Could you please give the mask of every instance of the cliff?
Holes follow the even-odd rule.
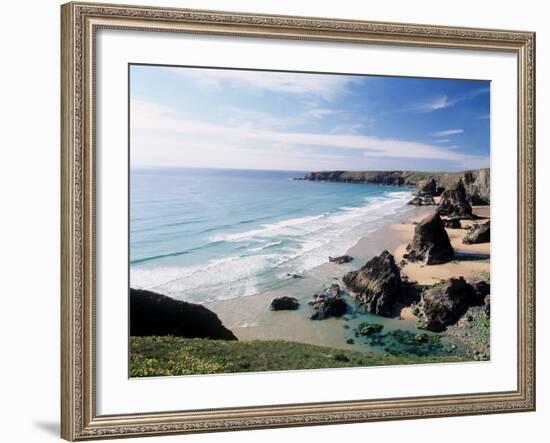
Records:
[[[438,195],[444,190],[453,188],[461,178],[469,198],[473,204],[486,204],[490,203],[490,168],[484,168],[484,169],[472,170],[461,172],[429,172],[407,171],[324,171],[310,172],[305,175],[303,180],[318,181],[344,182],[349,183],[365,183],[386,185],[415,187],[420,186],[428,180],[435,179]]]

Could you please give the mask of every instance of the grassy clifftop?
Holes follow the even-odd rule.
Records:
[[[466,357],[452,356],[436,357],[394,356],[345,350],[285,341],[233,341],[202,339],[191,339],[169,336],[151,336],[147,337],[131,337],[130,377],[228,373],[327,368],[356,367],[421,363],[435,363],[464,361]]]

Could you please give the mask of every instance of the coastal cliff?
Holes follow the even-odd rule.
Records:
[[[429,172],[407,171],[323,171],[309,172],[303,178],[303,180],[315,181],[324,181],[354,183],[364,183],[396,186],[419,187],[431,179],[435,180],[437,192],[439,194],[446,189],[452,189],[461,179],[468,196],[473,204],[490,204],[490,168],[483,168],[483,169],[463,171],[464,172]]]

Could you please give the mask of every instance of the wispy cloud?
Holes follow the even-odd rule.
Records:
[[[457,102],[451,101],[448,99],[447,95],[443,95],[434,98],[429,101],[417,104],[412,106],[410,110],[422,113],[432,112],[438,110],[447,108],[453,106]]]
[[[365,124],[361,123],[356,123],[342,124],[334,126],[329,132],[332,134],[349,134],[354,135],[358,134],[363,130],[371,126],[372,128],[373,122],[369,121]]]
[[[421,113],[427,113],[452,107],[461,102],[472,99],[482,94],[489,93],[490,89],[487,87],[473,90],[466,94],[453,98],[449,98],[448,95],[440,95],[429,100],[414,104],[411,106],[406,108],[406,111],[409,111]]]
[[[240,88],[245,87],[258,93],[266,91],[315,97],[329,101],[349,91],[350,86],[354,83],[364,81],[364,78],[351,76],[335,75],[326,75],[280,72],[210,69],[181,69],[165,68],[194,82],[197,86],[209,89],[211,91],[223,91],[225,87]]]
[[[452,140],[448,139],[438,139],[440,140],[435,140],[436,143],[448,143]]]
[[[448,129],[450,130],[445,130],[436,132],[429,134],[433,137],[444,137],[461,134],[464,133],[464,129]]]
[[[242,108],[234,106],[224,106],[224,110],[227,117],[226,121],[231,126],[267,128],[285,128],[294,126],[299,122],[295,116],[288,116],[274,115],[274,114],[253,109]]]
[[[215,124],[181,117],[171,109],[143,101],[133,99],[131,118],[132,139],[141,145],[146,136],[151,146],[158,150],[168,142],[172,147],[177,146],[186,152],[180,152],[179,158],[184,159],[192,150],[192,155],[203,154],[213,146],[223,146],[218,155],[234,156],[242,154],[242,150],[252,150],[256,155],[263,150],[274,152],[282,148],[289,149],[284,154],[292,156],[294,152],[299,152],[301,147],[320,149],[332,149],[333,155],[339,150],[346,154],[356,151],[367,157],[391,158],[438,159],[463,164],[483,163],[484,159],[477,156],[443,148],[437,145],[393,138],[384,138],[365,135],[332,133],[290,132],[286,130],[264,129],[253,127],[238,127],[221,124]],[[460,130],[441,131],[454,134],[464,132]],[[138,157],[145,153],[134,151]]]

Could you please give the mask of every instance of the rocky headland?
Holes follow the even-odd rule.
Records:
[[[415,188],[417,194],[426,197],[440,196],[446,190],[454,189],[459,181],[462,181],[468,202],[473,205],[481,205],[490,204],[490,168],[459,172],[429,172],[407,171],[317,171],[307,173],[301,180],[375,184],[397,186],[403,186]]]

